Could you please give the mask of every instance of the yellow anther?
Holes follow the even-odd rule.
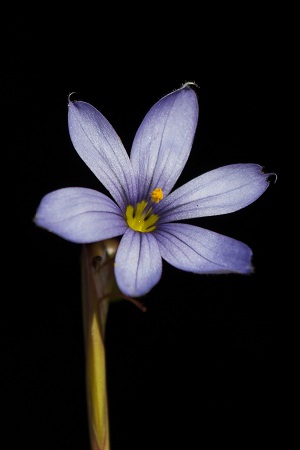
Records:
[[[158,187],[159,188],[154,189],[151,194],[151,198],[152,202],[157,203],[159,203],[163,198],[164,197],[162,189]]]

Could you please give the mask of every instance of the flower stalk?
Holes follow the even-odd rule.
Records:
[[[81,265],[82,273],[82,298],[86,364],[86,384],[88,419],[91,450],[110,450],[108,402],[106,379],[105,333],[109,302],[124,299],[130,301],[142,311],[146,312],[146,307],[136,299],[128,297],[121,293],[116,282],[114,272],[115,257],[119,243],[118,239],[109,239],[95,243],[82,245]]]
[[[82,246],[82,289],[83,311],[85,344],[86,362],[86,385],[88,416],[91,450],[110,450],[109,435],[109,423],[106,379],[105,340],[105,329],[110,297],[113,295],[115,283],[113,269],[113,262],[116,249],[118,244],[118,240],[111,239]]]

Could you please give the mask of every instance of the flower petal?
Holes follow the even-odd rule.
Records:
[[[141,233],[128,229],[120,241],[115,260],[115,277],[120,290],[127,296],[136,297],[144,295],[150,291],[153,286],[157,284],[161,277],[162,271],[162,261],[157,242],[154,236],[150,233]]]
[[[69,103],[68,120],[70,136],[74,147],[80,156],[90,169],[111,194],[122,209],[124,209],[125,204],[130,203],[131,195],[135,195],[135,181],[133,175],[132,169],[128,155],[119,137],[107,119],[95,108],[86,102],[78,101]]]
[[[34,221],[37,225],[46,229],[69,241],[77,243],[91,243],[118,236],[124,233],[127,227],[123,217],[119,208],[110,198],[103,194],[92,189],[80,188],[65,188],[51,192],[44,196],[37,210]]]
[[[158,187],[162,188],[164,195],[167,195],[173,187],[184,167],[190,153],[196,129],[198,117],[198,106],[197,97],[194,91],[186,84],[181,88],[167,95],[157,102],[150,110],[145,117],[138,130],[134,139],[130,157],[134,171],[138,180],[140,199],[147,199],[152,191]]]
[[[160,215],[160,223],[178,220],[217,215],[230,213],[236,211],[245,207],[253,202],[262,195],[269,185],[268,177],[272,174],[266,174],[262,172],[262,167],[256,164],[233,164],[210,171],[188,182],[173,192],[156,206],[155,213]]]
[[[186,224],[181,224],[173,223],[171,224],[163,224],[153,233],[157,239],[162,257],[169,263],[179,269],[196,273],[227,273],[234,272],[244,274],[252,273],[251,259],[253,251],[244,243],[208,230],[198,227]]]

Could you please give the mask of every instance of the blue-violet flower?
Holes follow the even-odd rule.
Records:
[[[270,174],[264,173],[262,166],[252,163],[232,164],[212,170],[197,177],[171,192],[188,159],[194,139],[198,118],[198,103],[197,96],[190,83],[185,83],[181,88],[170,93],[162,98],[149,110],[137,131],[129,157],[117,133],[105,117],[90,104],[82,101],[68,101],[68,123],[71,140],[80,157],[109,192],[113,199],[95,190],[79,187],[62,188],[49,193],[42,198],[34,219],[36,224],[71,242],[83,244],[96,242],[115,237],[121,237],[115,260],[115,276],[119,288],[124,295],[138,297],[146,294],[158,283],[162,274],[162,259],[179,269],[196,273],[234,273],[247,274],[252,272],[252,251],[247,245],[237,240],[191,224],[177,222],[182,220],[230,213],[242,209],[260,197],[268,187]]]

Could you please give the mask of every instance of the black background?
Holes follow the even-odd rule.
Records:
[[[148,312],[143,313],[130,303],[123,301],[110,305],[106,339],[108,388],[112,450],[210,448],[220,443],[241,448],[260,439],[261,443],[278,438],[277,419],[282,416],[281,406],[284,395],[279,374],[282,367],[284,311],[286,305],[281,294],[285,269],[280,261],[285,250],[280,222],[287,169],[283,125],[287,84],[281,70],[287,63],[280,29],[254,15],[252,24],[245,29],[242,22],[238,29],[220,31],[216,25],[202,36],[199,30],[205,22],[203,16],[186,34],[176,27],[157,38],[155,21],[146,29],[140,24],[128,31],[126,25],[120,30],[110,18],[108,31],[103,31],[105,18],[101,17],[97,28],[83,29],[79,10],[76,20],[63,22],[40,20],[33,27],[12,15],[4,43],[1,89],[6,143],[1,153],[8,156],[2,171],[6,186],[3,201],[8,200],[8,214],[4,222],[11,236],[2,245],[9,250],[3,264],[10,269],[4,282],[9,291],[4,295],[11,310],[2,320],[8,357],[2,369],[14,386],[3,384],[12,412],[8,417],[13,429],[9,437],[15,444],[6,448],[17,448],[18,440],[31,448],[89,450],[85,397],[84,356],[80,283],[80,247],[36,227],[32,221],[41,198],[52,190],[69,186],[82,186],[101,190],[102,186],[77,155],[70,141],[67,124],[67,103],[69,94],[92,104],[104,114],[118,133],[128,151],[138,126],[149,109],[160,98],[188,81],[197,82],[200,116],[192,152],[178,184],[222,165],[245,162],[258,163],[269,172],[276,172],[278,179],[255,203],[236,213],[199,220],[194,223],[245,242],[253,249],[255,272],[252,276],[203,276],[182,272],[165,264],[162,279],[144,299]]]

